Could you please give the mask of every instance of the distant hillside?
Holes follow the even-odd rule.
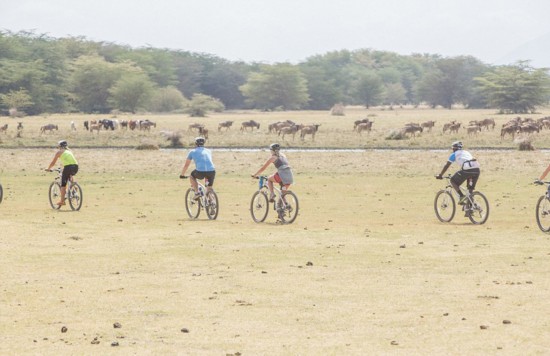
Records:
[[[533,67],[540,68],[545,67],[550,69],[550,32],[533,40],[528,42],[527,42],[511,51],[499,59],[495,64],[499,65],[502,64],[512,64],[519,60],[530,60]]]

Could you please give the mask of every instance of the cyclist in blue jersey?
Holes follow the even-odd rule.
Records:
[[[470,152],[463,150],[463,145],[461,141],[457,141],[452,144],[453,153],[450,156],[447,162],[443,168],[440,174],[435,177],[441,180],[443,175],[453,162],[457,164],[462,168],[451,177],[450,182],[453,187],[460,197],[459,204],[464,205],[466,201],[466,198],[460,189],[460,185],[465,181],[468,180],[468,190],[472,193],[475,188],[477,182],[480,175],[480,165]]]
[[[181,173],[180,178],[185,178],[185,174],[192,160],[193,162],[194,160],[196,169],[191,172],[190,179],[191,186],[195,192],[195,199],[199,199],[200,195],[198,188],[197,179],[207,179],[206,187],[208,191],[212,191],[216,173],[212,159],[212,155],[210,150],[204,147],[205,142],[205,138],[201,137],[196,137],[195,142],[196,148],[189,152],[185,163]]]

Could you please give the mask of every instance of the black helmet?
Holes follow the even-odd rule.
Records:
[[[58,147],[62,148],[66,148],[68,145],[67,141],[66,140],[62,140],[58,142]]]
[[[280,144],[278,143],[272,143],[270,146],[270,150],[275,151],[279,151],[280,149]]]
[[[452,148],[454,149],[461,150],[463,147],[463,143],[460,141],[456,141],[452,143]]]
[[[196,146],[204,146],[205,142],[205,138],[200,136],[195,138],[195,142]]]

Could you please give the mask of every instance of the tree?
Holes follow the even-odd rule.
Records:
[[[356,102],[361,104],[368,108],[372,106],[380,104],[384,91],[383,87],[383,83],[376,73],[370,72],[366,72],[361,74],[359,78],[355,84],[352,90],[354,98]]]
[[[406,92],[401,83],[390,83],[385,85],[385,89],[384,102],[390,105],[398,104],[402,104],[407,101]]]
[[[302,73],[298,68],[287,63],[272,65],[265,65],[261,67],[259,72],[254,72],[250,74],[246,83],[239,88],[246,98],[248,103],[253,107],[264,110],[272,110],[276,109],[289,110],[299,109],[306,105],[309,99],[307,88],[307,82]]]
[[[12,112],[15,114],[21,109],[31,106],[34,104],[31,97],[26,89],[22,88],[17,91],[11,91],[6,94],[0,94],[0,102],[5,106]]]
[[[480,92],[485,96],[490,107],[498,108],[502,113],[513,113],[517,114],[522,113],[534,112],[537,106],[545,104],[548,100],[548,96],[550,92],[550,79],[546,69],[535,69],[529,65],[529,62],[521,61],[514,65],[502,66],[498,67],[482,76],[475,79],[479,87]]]
[[[194,94],[191,99],[186,110],[192,117],[204,117],[208,111],[215,111],[219,112],[224,110],[224,106],[222,102],[215,98],[202,94]]]
[[[135,113],[138,109],[146,107],[150,100],[153,91],[154,85],[146,74],[138,71],[139,72],[128,73],[121,76],[109,90],[111,97],[109,101],[115,107],[122,111]]]
[[[154,112],[170,112],[182,109],[188,104],[188,101],[178,89],[174,87],[158,88],[153,95],[149,107],[149,109]]]

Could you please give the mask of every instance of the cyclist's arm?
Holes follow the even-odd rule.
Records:
[[[191,159],[187,159],[182,170],[181,176],[184,176],[189,166],[192,161]]]
[[[55,155],[48,168],[47,169],[47,170],[51,170],[55,164],[57,160],[61,154],[63,152],[59,151],[55,154]]]
[[[275,161],[276,157],[273,156],[267,160],[264,164],[253,176],[257,176],[261,174],[269,165]]]
[[[550,171],[550,165],[549,165],[540,177],[540,178],[538,179],[542,181],[547,175]]]
[[[443,168],[440,174],[439,175],[439,176],[443,176],[444,172],[445,173],[452,163],[453,162],[448,161]]]

